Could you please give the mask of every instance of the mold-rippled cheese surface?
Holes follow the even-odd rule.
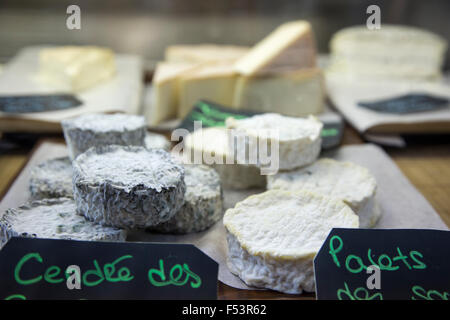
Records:
[[[161,134],[153,133],[148,132],[145,137],[144,141],[146,149],[147,148],[153,148],[162,149],[166,151],[169,151],[171,147],[171,143],[170,142],[165,136]]]
[[[106,227],[90,222],[83,217],[76,214],[76,207],[75,203],[72,199],[64,198],[59,198],[55,199],[46,199],[32,202],[15,209],[10,209],[0,218],[1,240],[2,246],[12,236],[34,237],[41,238],[52,238],[82,240],[96,240],[125,241],[126,234],[124,230]]]
[[[29,187],[32,198],[36,200],[38,199],[67,197],[71,198],[73,197],[72,184],[72,163],[68,157],[61,158],[58,158],[47,160],[34,167],[31,172],[30,185]]]
[[[280,172],[274,175],[267,177],[267,189],[278,189],[295,191],[301,189],[342,200],[350,206],[360,216],[360,225],[363,227],[372,227],[379,214],[379,207],[374,204],[376,191],[376,180],[367,168],[348,162],[342,162],[331,159],[323,158],[306,167],[286,172]]]
[[[236,237],[244,249],[253,255],[273,257],[286,260],[296,259],[315,255],[331,229],[335,227],[358,227],[358,218],[350,208],[342,202],[308,192],[295,192],[280,190],[271,190],[260,194],[252,196],[237,204],[233,209],[228,209],[224,217],[224,224],[228,231]]]

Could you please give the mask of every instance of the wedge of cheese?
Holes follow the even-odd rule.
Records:
[[[237,77],[235,73],[232,69],[232,63],[228,60],[215,63],[205,63],[179,76],[179,96],[178,117],[185,117],[197,101],[202,99],[214,102],[227,106],[231,106],[233,101],[233,94]]]
[[[252,75],[260,73],[277,72],[306,68],[311,68],[316,66],[316,49],[314,37],[311,26],[307,21],[295,21],[281,25],[265,38],[257,44],[245,55],[236,62],[234,68],[239,73],[245,75]]]
[[[239,109],[244,109],[263,112],[273,112],[295,117],[321,113],[323,111],[324,99],[324,84],[322,72],[315,67],[314,69],[307,69],[275,75],[249,76],[241,76],[237,79],[236,86],[234,93],[233,106]]]
[[[178,83],[179,76],[185,72],[193,68],[194,64],[182,63],[169,63],[163,62],[157,64],[156,70],[152,82],[153,82],[153,86],[151,94],[151,108],[148,108],[145,112],[146,120],[149,125],[156,125],[165,120],[177,117],[177,113],[179,100]]]
[[[228,45],[201,44],[199,45],[175,45],[167,47],[165,53],[165,60],[169,62],[196,63],[212,62],[216,61],[231,60],[240,58],[249,51],[249,47]]]
[[[40,77],[42,81],[57,88],[62,90],[81,91],[95,86],[113,77],[116,72],[115,58],[112,50],[105,48],[90,46],[64,46],[59,47],[44,49],[40,51]]]

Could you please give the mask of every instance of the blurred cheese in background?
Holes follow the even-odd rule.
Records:
[[[157,65],[152,96],[152,103],[147,120],[150,125],[157,125],[164,121],[173,118],[175,113],[180,118],[185,117],[199,100],[206,100],[232,108],[245,109],[262,112],[274,112],[290,116],[301,116],[322,113],[324,103],[324,90],[322,73],[316,66],[317,51],[311,25],[306,21],[294,21],[283,24],[252,48],[220,45],[176,45],[168,47],[165,52],[166,63]],[[170,77],[160,77],[170,65],[180,63],[188,64],[194,67],[178,72],[173,72]]]
[[[233,105],[243,109],[262,112],[277,112],[284,115],[298,117],[321,113],[324,105],[324,82],[322,73],[320,69],[314,68],[288,72],[274,76],[240,76],[235,87]]]
[[[76,92],[91,88],[112,78],[116,72],[115,58],[112,50],[105,48],[90,46],[61,46],[63,47],[48,48],[41,50],[39,58],[39,69],[41,80],[50,85],[54,86],[58,89],[63,90],[68,90]]]
[[[276,72],[280,72],[304,68],[312,68],[316,66],[316,48],[311,26],[308,21],[296,21],[282,24],[270,34],[252,48],[250,52],[237,61],[234,67],[237,72],[244,75],[252,75],[260,73]]]
[[[370,30],[365,26],[356,26],[343,29],[337,32],[332,38],[330,43],[331,57],[330,71],[349,75],[362,76],[416,79],[433,79],[440,78],[448,43],[445,39],[433,33],[418,28],[383,24],[380,30]]]
[[[151,100],[152,98],[152,106],[158,106],[147,110],[144,110],[148,125],[155,125],[165,120],[177,117],[179,101],[179,90],[178,81],[181,74],[193,68],[195,65],[187,63],[161,62],[157,64],[155,73],[152,80],[153,84]]]
[[[220,62],[208,63],[200,65],[180,75],[179,84],[179,96],[178,117],[184,117],[200,99],[209,100],[227,106],[232,106],[233,95],[236,79],[236,74],[232,68],[233,61],[222,61]]]
[[[199,45],[173,45],[168,47],[165,51],[165,60],[169,62],[197,63],[212,62],[217,61],[238,59],[248,52],[250,48],[243,46],[222,45],[206,44],[201,44]]]

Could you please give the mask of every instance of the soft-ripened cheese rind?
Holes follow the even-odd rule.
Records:
[[[265,73],[272,73],[298,69],[315,67],[316,63],[316,50],[313,36],[310,24],[306,21],[296,21],[282,24],[270,34],[257,44],[245,55],[235,63],[234,68],[239,74],[246,75],[251,75]]]
[[[359,227],[358,217],[344,202],[302,190],[297,192],[281,190],[270,190],[263,193],[251,196],[240,202],[233,208],[227,210],[224,216],[224,225],[228,231],[236,237],[241,245],[245,249],[252,255],[267,257],[273,257],[283,260],[293,260],[304,257],[314,256],[330,231],[334,227]]]
[[[59,88],[68,89],[75,91],[79,91],[88,89],[113,77],[116,71],[115,60],[114,54],[112,50],[105,48],[90,46],[65,46],[43,49],[40,53],[40,75],[44,81]]]
[[[229,144],[227,132],[224,128],[213,127],[195,131],[186,136],[184,140],[184,151],[183,160],[188,163],[194,163],[195,153],[199,159],[205,159],[205,154],[213,154],[222,161],[222,164],[215,163],[213,164],[206,163],[202,160],[204,164],[211,165],[219,174],[223,188],[230,189],[247,189],[253,187],[264,187],[266,183],[266,178],[261,173],[259,168],[253,165],[247,164],[239,164],[234,160],[234,156]],[[227,158],[231,159],[232,164],[226,164]]]
[[[324,80],[322,72],[318,69],[306,69],[273,75],[253,76],[239,76],[236,81],[236,85],[234,93],[233,106],[238,109],[251,110],[261,112],[274,112],[289,116],[298,117],[321,113],[323,110],[325,97]]]
[[[171,143],[164,135],[151,132],[147,132],[144,141],[145,147],[149,149],[153,148],[162,149],[169,152],[171,147]]]
[[[304,191],[293,192],[281,190],[271,190],[264,193],[251,196],[240,202],[233,208],[226,211],[223,221],[227,232],[228,252],[227,261],[230,271],[238,276],[249,285],[276,290],[287,293],[300,293],[304,290],[309,291],[314,291],[314,283],[313,260],[332,228],[337,227],[355,228],[359,226],[358,218],[350,208],[341,201]]]
[[[246,139],[246,146],[247,150],[259,150],[258,147],[260,140],[267,139],[271,144],[278,143],[278,164],[280,170],[287,170],[307,165],[316,160],[321,150],[321,133],[323,124],[314,117],[300,118],[288,117],[272,113],[261,114],[245,119],[238,119],[230,118],[226,119],[226,124],[227,128],[236,130],[238,134],[242,133],[246,136],[256,138],[254,139]],[[262,166],[258,160],[257,166]],[[234,146],[238,147],[237,142]]]
[[[73,160],[80,154],[92,147],[112,145],[121,145],[125,146],[130,145],[139,146],[143,146],[146,133],[146,126],[144,117],[140,116],[121,114],[87,114],[71,119],[62,120],[61,123],[66,143],[68,147],[70,158]]]
[[[126,232],[123,230],[107,227],[95,224],[76,214],[76,206],[73,199],[65,198],[57,198],[53,199],[45,199],[31,202],[14,209],[9,209],[0,219],[0,247],[4,245],[10,238],[14,236],[38,238],[50,238],[80,240],[105,241],[125,241],[126,236]]]
[[[270,190],[276,189],[287,190],[308,190],[322,195],[331,197],[342,200],[350,206],[360,218],[360,223],[361,227],[372,227],[378,219],[381,214],[375,199],[377,185],[375,179],[368,169],[350,162],[343,162],[326,158],[322,158],[310,165],[299,169],[286,172],[280,172],[274,175],[267,176],[267,188]]]
[[[31,196],[34,200],[49,198],[57,198],[66,197],[71,198],[73,197],[72,184],[72,166],[71,161],[67,156],[62,158],[56,158],[47,160],[32,168],[31,173],[29,188]]]
[[[356,26],[343,29],[337,32],[332,38],[330,43],[331,57],[330,72],[337,72],[355,76],[419,79],[430,79],[440,77],[448,42],[443,38],[433,33],[415,27],[396,25],[384,25],[380,30],[369,30],[364,26]]]
[[[218,61],[238,59],[248,52],[250,48],[243,46],[226,45],[206,44],[201,44],[199,45],[173,45],[166,48],[165,53],[165,60],[169,62],[196,63],[213,62]]]
[[[77,213],[86,217],[87,219],[103,225],[125,228],[145,228],[162,223],[170,219],[180,208],[184,202],[185,185],[183,167],[176,163],[169,153],[161,149],[147,149],[143,147],[110,145],[102,147],[92,148],[79,156],[73,161],[73,178],[74,196],[77,206]]]
[[[185,171],[185,179],[186,187],[185,200],[184,204],[181,208],[170,220],[166,222],[151,228],[151,230],[167,233],[183,234],[202,231],[210,227],[223,217],[223,197],[219,175],[213,168],[202,165],[184,165]]]

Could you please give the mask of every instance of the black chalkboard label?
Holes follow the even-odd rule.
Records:
[[[1,112],[17,114],[22,113],[31,113],[52,111],[63,110],[79,106],[83,103],[74,96],[69,94],[54,94],[50,95],[36,95],[14,96],[4,96],[0,97],[0,110]]]
[[[348,229],[336,228],[331,231],[314,260],[317,299],[360,300],[450,300],[450,231],[410,229]]]
[[[0,300],[25,299],[217,299],[217,286],[218,264],[193,245],[160,243],[138,243],[128,242],[124,243],[22,238],[14,237],[0,250]]]
[[[238,119],[247,118],[260,113],[241,109],[237,110],[204,100],[200,100],[195,104],[193,108],[182,121],[178,128],[184,128],[191,132],[194,131],[194,121],[202,121],[202,128],[211,127],[224,127],[226,118],[231,117]],[[342,139],[343,129],[343,121],[330,121],[328,122],[324,122],[324,126],[322,132],[322,148],[325,149],[331,148],[339,145]]]
[[[383,99],[375,101],[365,102],[359,102],[358,105],[365,108],[378,112],[397,114],[406,114],[410,113],[430,111],[449,107],[449,99],[442,97],[438,97],[427,94],[412,93],[410,94],[404,95],[387,99]]]

